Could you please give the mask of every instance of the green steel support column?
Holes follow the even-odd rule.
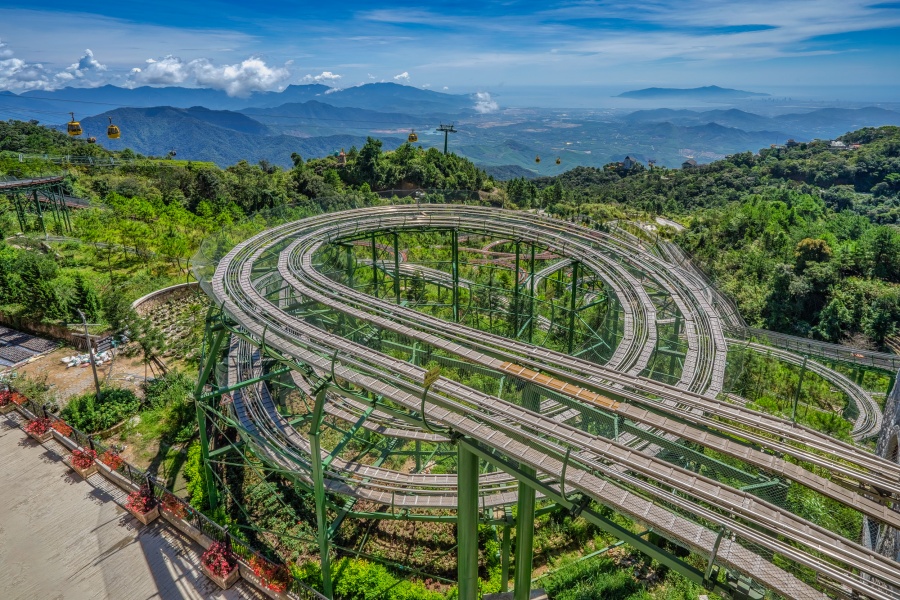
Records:
[[[454,228],[451,232],[452,260],[452,278],[453,284],[452,295],[453,317],[455,322],[459,322],[459,279],[458,246],[458,230]]]
[[[376,237],[374,232],[371,237],[372,272],[373,280],[373,294],[377,299],[378,295],[378,283],[377,260]]]
[[[804,355],[801,371],[799,375],[797,388],[793,399],[792,408],[791,421],[796,423],[796,416],[797,408],[802,388],[803,379],[806,371],[807,359]]]
[[[574,353],[575,333],[575,323],[577,296],[578,287],[577,286],[579,275],[579,263],[574,261],[572,268],[572,277],[569,309],[568,340],[568,355]]]
[[[37,197],[37,193],[36,190],[33,194],[33,197],[40,225],[45,237],[47,237],[47,233],[45,224],[43,216],[43,212]]]
[[[477,600],[479,587],[478,582],[478,457],[462,445],[458,445],[458,499],[457,522],[459,600]]]
[[[215,332],[215,336],[210,344],[208,353],[194,393],[196,416],[198,424],[202,462],[206,472],[207,493],[211,510],[215,510],[217,506],[217,493],[213,474],[209,462],[209,441],[206,428],[207,418],[202,408],[203,389],[212,371],[217,363],[217,359],[225,340],[226,332],[223,328]]]
[[[519,326],[519,317],[520,307],[519,302],[520,296],[519,292],[520,252],[520,241],[516,239],[515,246],[515,255],[514,282],[513,319],[513,326],[512,330],[513,334],[513,338],[517,337]]]
[[[399,246],[398,233],[394,231],[393,236],[394,269],[394,279],[393,284],[396,303],[399,305],[401,301],[400,294],[400,280],[399,257]]]
[[[500,592],[507,592],[509,587],[509,568],[510,556],[511,534],[511,527],[507,523],[503,528],[503,533],[501,545],[501,583]]]
[[[674,328],[673,338],[670,341],[670,348],[673,349],[677,346],[679,339],[681,324],[681,314],[679,313],[675,315]],[[670,357],[668,367],[668,375],[669,375],[674,377],[675,371],[675,367],[678,363],[676,357],[673,353]]]
[[[515,563],[514,600],[530,600],[533,558],[533,545],[536,491],[524,483],[520,481],[518,485],[517,518],[517,530]],[[536,472],[532,468],[521,466],[522,473],[533,478]]]
[[[18,194],[14,193],[12,195],[16,211],[17,219],[19,222],[20,228],[23,233],[25,233],[26,221],[26,216],[24,208],[22,207],[20,198]]]
[[[353,247],[351,243],[346,246],[346,265],[347,273],[348,287],[353,288],[354,286],[354,275],[355,269],[353,268],[354,264],[353,257]]]
[[[530,287],[529,310],[528,333],[528,342],[532,344],[534,325],[534,308],[535,286],[535,246],[533,242],[531,245],[529,275]]]
[[[323,388],[316,394],[312,425],[310,433],[312,472],[317,519],[318,537],[323,584],[323,594],[329,598],[333,598],[328,541],[328,529],[326,519],[325,493],[323,475],[323,468],[321,454],[320,437],[324,406],[327,388]]]
[[[421,472],[422,465],[421,462],[421,444],[420,440],[415,440],[415,459],[416,463],[415,472],[417,473]]]

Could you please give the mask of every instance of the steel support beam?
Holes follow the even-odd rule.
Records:
[[[393,281],[393,285],[396,302],[399,305],[401,301],[400,294],[400,261],[398,232],[394,231],[393,236],[394,270]]]
[[[328,528],[326,515],[324,479],[320,442],[320,437],[324,406],[328,391],[324,388],[316,393],[313,415],[312,426],[310,430],[311,458],[317,520],[318,540],[324,595],[329,598],[333,598],[328,540]]]
[[[452,254],[451,258],[452,280],[452,295],[453,317],[454,322],[459,322],[459,265],[458,242],[458,230],[454,228],[451,232],[451,250]]]
[[[580,264],[577,262],[573,262],[572,267],[572,277],[570,295],[568,333],[568,355],[574,353],[575,335],[575,325],[576,309],[579,273]]]
[[[203,407],[203,390],[215,366],[218,362],[218,357],[224,343],[227,330],[222,329],[212,332],[207,326],[207,339],[210,333],[215,334],[208,346],[208,351],[201,362],[201,371],[194,394],[196,417],[198,425],[200,442],[202,463],[204,464],[208,500],[211,510],[215,510],[218,504],[217,491],[213,478],[213,474],[209,463],[210,455],[209,440],[207,432],[207,417]]]
[[[478,600],[478,479],[479,478],[478,457],[462,445],[458,445],[458,454],[457,477],[458,477],[457,538],[459,600]]]

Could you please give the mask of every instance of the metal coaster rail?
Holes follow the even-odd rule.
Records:
[[[900,528],[900,514],[890,506],[900,498],[900,466],[794,423],[717,399],[723,385],[727,343],[717,311],[695,277],[684,275],[665,260],[597,231],[529,214],[461,205],[429,205],[362,209],[314,217],[272,228],[236,246],[220,261],[207,287],[230,330],[227,388],[253,382],[235,392],[228,410],[245,440],[266,460],[311,489],[317,484],[316,461],[328,462],[319,477],[329,494],[363,499],[411,510],[459,508],[460,536],[469,535],[471,495],[481,519],[488,519],[489,508],[511,505],[528,487],[547,500],[578,511],[609,532],[616,529],[589,505],[595,502],[641,523],[681,546],[740,573],[785,597],[812,598],[842,589],[873,598],[900,598],[897,563],[761,497],[656,456],[661,446],[684,440],[740,461],[771,481],[795,482],[889,526]],[[412,232],[426,228],[470,232],[537,245],[577,262],[612,290],[623,310],[625,325],[619,346],[606,365],[444,320],[340,284],[317,270],[313,258],[324,248],[361,234]],[[322,450],[278,412],[267,382],[261,378],[267,357],[303,367],[290,373],[294,387],[325,405],[324,412],[343,421],[378,413],[380,407],[348,392],[362,392],[390,403],[398,412],[376,414],[380,427],[405,421],[395,436],[426,420],[449,433],[422,432],[430,442],[457,444],[461,470],[455,475],[412,473],[354,462]],[[365,324],[380,335],[406,341],[533,388],[540,397],[566,402],[570,410],[548,415],[538,405],[522,406],[445,377],[423,388],[424,367],[353,340],[287,309],[300,301],[316,305],[337,318]],[[683,325],[687,348],[682,372],[675,386],[642,377],[658,344],[656,308],[644,285],[666,291]],[[615,435],[605,436],[568,423],[574,416],[606,419],[617,426]],[[470,452],[500,470],[471,477],[461,471]],[[721,592],[729,591],[716,579],[683,563],[680,572]],[[460,581],[468,579],[471,554],[461,549]],[[836,480],[824,478],[806,464],[838,475]],[[618,434],[619,419],[628,421],[630,434]],[[804,568],[816,574],[815,581],[803,579]]]

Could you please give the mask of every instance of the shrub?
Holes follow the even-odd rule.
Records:
[[[92,449],[77,449],[72,452],[72,464],[79,469],[84,470],[89,468],[93,465],[97,458],[97,453]]]
[[[218,577],[224,578],[228,576],[237,565],[237,557],[225,543],[221,542],[214,542],[201,556],[202,564]]]
[[[183,470],[186,481],[186,488],[189,494],[191,505],[196,509],[201,510],[205,508],[207,500],[206,495],[206,473],[203,467],[201,449],[199,442],[194,442],[188,447],[187,458]]]
[[[143,514],[153,509],[158,504],[158,500],[147,485],[143,485],[138,491],[130,493],[126,501],[126,508],[137,513]]]
[[[43,435],[49,431],[51,427],[50,419],[46,418],[37,418],[31,421],[25,426],[25,430],[29,435],[39,436]]]
[[[110,428],[136,412],[139,408],[140,402],[134,392],[128,389],[120,388],[111,388],[103,390],[101,399],[98,403],[95,392],[73,398],[63,410],[61,416],[78,429],[88,433],[98,432]]]

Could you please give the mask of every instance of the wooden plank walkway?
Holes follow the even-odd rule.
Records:
[[[0,596],[6,600],[30,600],[36,598],[75,600],[123,600],[178,599],[261,600],[266,597],[242,581],[224,593],[202,574],[199,565],[200,547],[159,519],[147,526],[140,524],[122,507],[126,494],[99,474],[84,481],[62,462],[64,449],[54,441],[39,445],[16,426],[17,414],[0,416]]]

